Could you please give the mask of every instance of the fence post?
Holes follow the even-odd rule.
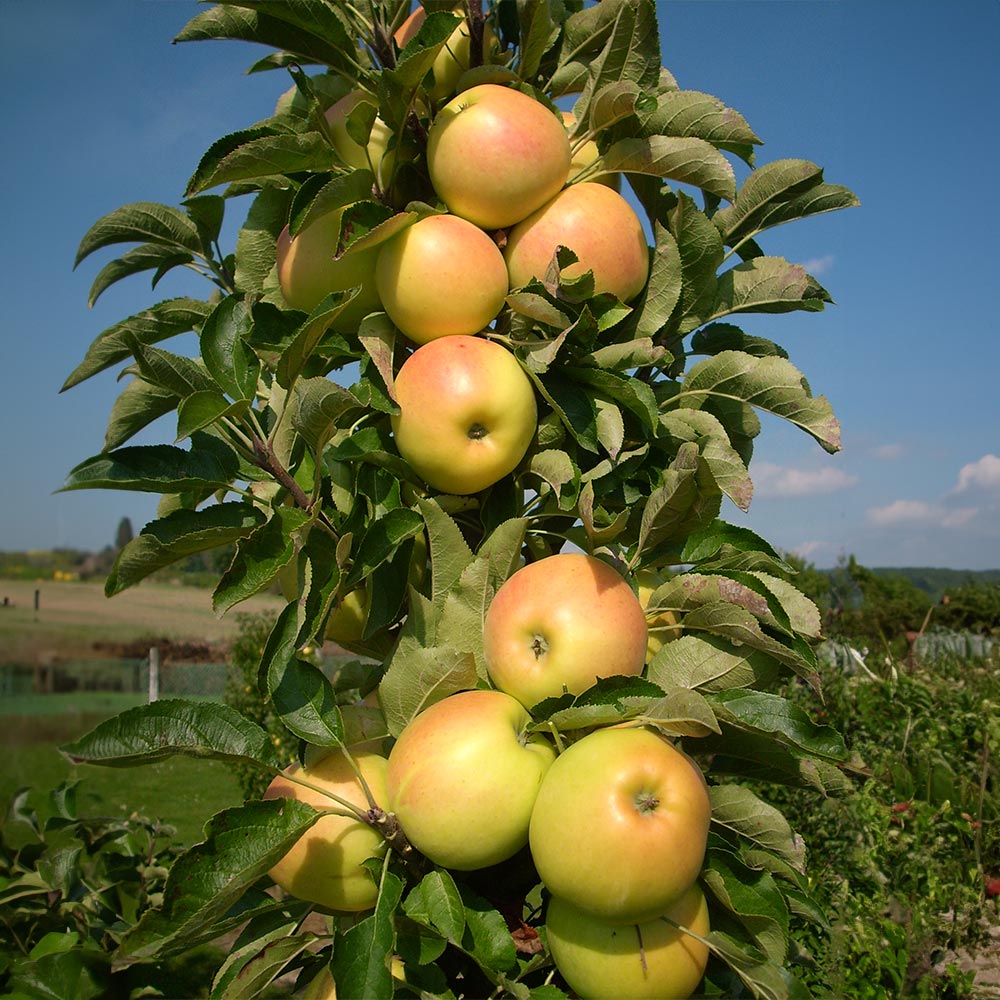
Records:
[[[149,653],[148,701],[151,703],[157,700],[159,696],[159,684],[160,652],[158,647],[150,647]]]

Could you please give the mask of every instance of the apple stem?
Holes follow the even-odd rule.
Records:
[[[388,846],[400,859],[407,868],[419,879],[431,869],[426,858],[417,851],[407,839],[394,813],[389,813],[377,806],[373,806],[364,817],[366,822],[380,833]]]
[[[648,966],[645,953],[642,935],[641,928],[637,923],[635,929],[638,941],[640,959],[644,975],[648,973]]]
[[[484,35],[485,16],[483,12],[481,0],[468,0],[468,16],[467,21],[469,28],[469,67],[474,68],[483,65],[484,49],[483,39]]]

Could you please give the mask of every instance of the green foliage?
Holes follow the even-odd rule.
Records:
[[[77,809],[77,781],[66,781],[48,794],[42,815],[29,806],[29,789],[20,790],[10,799],[0,834],[0,993],[21,998],[80,998],[145,995],[205,996],[204,987],[222,960],[220,952],[204,948],[157,967],[147,965],[121,971],[113,964],[113,952],[137,923],[161,904],[169,868],[180,850],[171,843],[173,829],[134,814],[127,819],[79,817]]]
[[[264,698],[256,682],[261,656],[274,623],[272,616],[242,614],[238,616],[239,630],[229,652],[229,670],[224,697],[226,703],[267,732],[278,753],[288,761],[294,753],[295,739],[281,720],[270,701]],[[253,764],[239,758],[231,764],[246,799],[260,798],[272,777]]]
[[[971,977],[959,974],[955,954],[988,946],[987,928],[996,918],[996,904],[986,895],[984,879],[1000,868],[1000,815],[995,751],[1000,735],[996,709],[1000,683],[993,667],[945,660],[933,672],[899,673],[884,681],[832,671],[824,674],[824,701],[821,708],[810,691],[797,685],[789,693],[792,699],[839,729],[870,766],[868,778],[859,778],[850,794],[833,798],[789,787],[754,786],[783,812],[809,846],[810,889],[833,928],[829,937],[806,925],[795,936],[805,951],[804,977],[818,995],[876,998],[960,998],[970,996]]]
[[[457,23],[449,2],[429,2],[426,23],[402,51],[391,41],[408,4],[337,5],[303,0],[225,0],[194,16],[178,40],[243,39],[274,49],[251,69],[289,71],[293,84],[270,117],[216,140],[196,165],[180,207],[133,203],[100,218],[82,238],[76,263],[107,247],[132,246],[98,273],[90,299],[129,275],[191,267],[211,282],[208,298],[164,300],[100,333],[64,387],[123,364],[129,377],[110,418],[103,450],[70,470],[64,489],[136,489],[162,495],[160,514],[118,552],[105,589],[112,595],[169,566],[222,549],[234,552],[214,591],[214,606],[223,611],[280,580],[295,580],[294,596],[272,625],[249,623],[234,656],[241,676],[227,706],[170,701],[131,711],[63,749],[72,759],[118,767],[171,754],[233,760],[251,794],[298,748],[302,756],[372,737],[371,718],[356,700],[378,684],[377,737],[396,735],[428,704],[457,690],[486,685],[481,624],[493,594],[518,565],[575,545],[632,575],[651,567],[666,580],[650,597],[649,614],[675,613],[685,634],[659,651],[644,679],[602,681],[582,695],[550,699],[533,709],[534,727],[563,746],[595,726],[631,721],[676,739],[703,764],[712,787],[714,822],[704,879],[712,904],[710,989],[778,999],[805,995],[789,968],[789,914],[823,923],[793,830],[774,805],[729,781],[753,776],[837,794],[860,763],[837,732],[771,686],[791,675],[818,689],[819,611],[784,575],[791,567],[762,538],[719,519],[724,496],[746,510],[753,494],[749,468],[762,410],[799,426],[829,453],[840,449],[840,431],[832,410],[775,342],[747,335],[731,321],[745,313],[817,312],[831,296],[802,266],[764,252],[757,239],[779,225],[857,204],[854,195],[801,158],[755,164],[756,135],[740,114],[710,95],[681,89],[661,64],[656,9],[651,0],[525,4],[503,0],[486,12],[506,49],[501,65],[473,65],[458,86],[484,79],[505,81],[546,101],[574,94],[575,138],[594,138],[601,155],[591,175],[623,172],[654,236],[648,286],[631,306],[595,292],[591,274],[566,279],[573,252],[558,252],[546,277],[514,290],[487,335],[513,353],[537,392],[539,428],[519,469],[470,498],[434,494],[398,454],[391,434],[394,377],[411,347],[381,312],[345,333],[330,328],[354,293],[332,293],[308,315],[287,308],[275,277],[275,242],[285,223],[293,234],[319,213],[344,208],[340,242],[344,254],[376,246],[436,206],[423,148],[434,112],[432,65]],[[348,994],[382,999],[397,992],[388,960],[398,954],[413,992],[449,997],[452,983],[482,995],[564,997],[538,937],[538,887],[509,866],[491,887],[427,868],[383,809],[375,806],[363,818],[382,832],[391,850],[370,871],[380,890],[372,912],[334,926],[331,969]],[[306,805],[253,800],[210,821],[204,840],[176,860],[161,903],[114,943],[117,967],[161,960],[247,921],[236,960],[215,980],[213,996],[235,996],[244,972],[259,992],[284,970],[310,978],[331,949],[270,951],[275,924],[297,930],[300,910],[260,891],[269,868],[319,815]],[[359,85],[374,95],[398,156],[387,179],[340,162],[322,113],[332,95]],[[369,597],[361,634],[342,643],[362,659],[326,673],[314,659],[332,612],[361,586]],[[251,202],[233,254],[219,248],[223,215],[239,195]],[[128,443],[140,429],[176,410],[176,442],[143,446]],[[164,342],[194,330],[201,356],[172,353]],[[470,3],[471,50],[482,54],[483,15]],[[496,885],[518,885],[515,900],[499,901]]]

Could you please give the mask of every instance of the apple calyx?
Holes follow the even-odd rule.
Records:
[[[531,644],[532,651],[537,659],[541,659],[548,651],[549,645],[545,637],[537,633],[533,638]]]
[[[482,440],[488,435],[489,431],[483,424],[477,422],[470,427],[467,433],[468,437],[472,440]]]
[[[642,791],[635,796],[634,802],[637,810],[643,816],[650,815],[658,809],[661,803],[660,797],[651,792]]]

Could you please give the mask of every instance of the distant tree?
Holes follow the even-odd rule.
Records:
[[[132,524],[128,517],[123,517],[120,521],[116,532],[115,541],[115,550],[120,551],[133,539],[134,535]]]
[[[942,602],[933,614],[935,623],[949,629],[960,631],[970,631],[982,634],[1000,635],[1000,583],[979,583],[969,582],[950,591],[942,598]]]

